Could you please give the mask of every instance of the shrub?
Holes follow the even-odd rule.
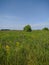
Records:
[[[1,29],[1,31],[10,31],[10,29]]]
[[[45,28],[42,29],[44,30],[49,30],[46,26]]]
[[[32,30],[30,25],[26,25],[24,28],[24,31],[31,32]]]

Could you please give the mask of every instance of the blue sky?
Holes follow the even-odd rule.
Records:
[[[49,29],[49,0],[0,0],[0,29],[23,29],[24,26],[28,24],[30,24],[32,27],[32,29],[42,29],[44,27],[48,27]]]

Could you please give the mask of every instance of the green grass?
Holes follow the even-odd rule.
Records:
[[[45,31],[43,30],[41,31],[34,31],[30,32],[18,31],[0,31],[0,65],[49,65],[49,31]]]

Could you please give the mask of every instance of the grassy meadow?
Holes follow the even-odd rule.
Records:
[[[31,32],[17,31],[0,31],[0,65],[49,65],[49,31],[40,30],[36,31],[38,30],[35,31],[35,30]]]

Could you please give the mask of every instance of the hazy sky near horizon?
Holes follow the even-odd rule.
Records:
[[[0,0],[0,29],[6,29],[4,28],[9,29],[23,29],[24,26],[28,24],[30,24],[32,27],[32,29],[40,29],[44,27],[48,27],[49,29],[49,0]]]

